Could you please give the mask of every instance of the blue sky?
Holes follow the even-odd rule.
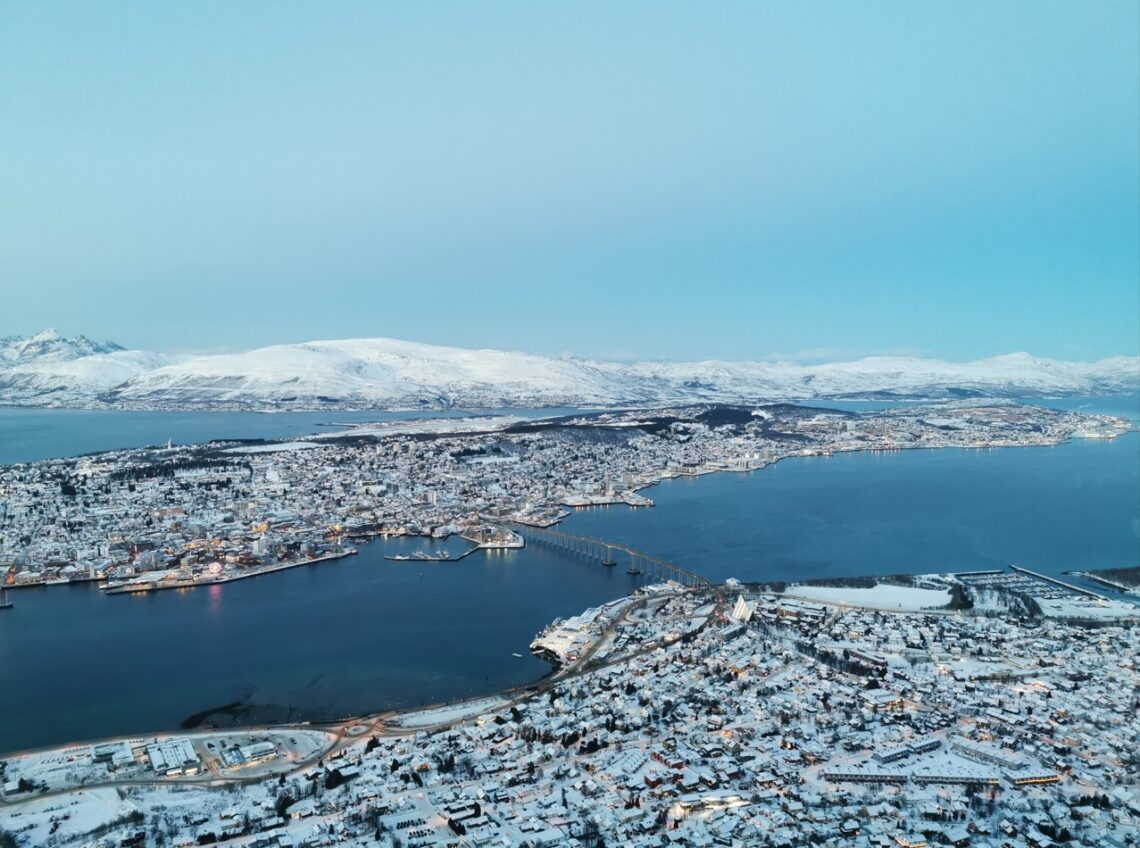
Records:
[[[6,3],[0,9],[0,336],[51,327],[147,348],[216,350],[319,338],[389,336],[441,343],[628,358],[842,358],[892,351],[965,359],[1018,350],[1076,360],[1140,351],[1140,11],[1136,2],[1056,3],[516,3],[438,4]]]

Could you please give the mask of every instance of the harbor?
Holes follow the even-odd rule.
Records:
[[[383,557],[386,561],[401,562],[456,562],[464,559],[477,551],[480,547],[473,547],[454,555],[446,552],[438,553],[415,552],[411,554],[387,554]]]
[[[271,564],[212,572],[208,570],[190,577],[156,578],[149,574],[135,580],[105,583],[101,587],[103,592],[108,595],[129,593],[134,594],[146,593],[164,590],[185,589],[228,583],[296,568],[344,558],[357,554],[356,548],[345,548],[336,551],[306,558],[284,561]]]

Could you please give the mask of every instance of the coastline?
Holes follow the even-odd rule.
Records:
[[[341,559],[359,553],[354,547],[314,557],[280,562],[271,566],[247,569],[239,572],[226,573],[207,579],[188,579],[158,582],[139,581],[103,586],[102,591],[106,594],[143,594],[157,591],[193,588],[221,584],[260,576],[327,561]]]
[[[893,453],[908,449],[913,451],[919,448],[924,447],[931,451],[937,450],[937,446],[923,445],[915,445],[904,448],[900,447],[900,448],[888,450],[878,449],[862,449],[847,451],[845,452],[854,454],[874,452],[877,453]],[[1085,441],[1075,438],[1068,438],[1061,440],[1054,440],[1044,444],[1029,445],[1029,446],[1044,447],[1051,447],[1068,442],[1072,442]],[[779,459],[800,457],[801,458],[812,458],[801,453],[792,453],[787,456],[774,460],[761,467],[749,470],[761,470],[769,465],[773,465],[780,460]],[[663,482],[667,479],[671,479],[671,477],[665,477],[657,481],[651,481],[645,484],[641,488],[646,488],[650,486],[657,485],[658,482]],[[968,447],[973,451],[979,451],[982,446],[970,445],[972,446],[963,446]],[[400,710],[403,711],[409,709],[423,709],[423,706],[414,708],[408,707],[401,707]],[[314,578],[321,579],[325,578],[323,572],[318,576],[314,571]],[[708,473],[721,470],[735,470],[733,469],[708,469]],[[427,534],[420,534],[414,538],[418,538],[421,536],[426,537]],[[312,720],[317,721],[319,720],[314,713],[314,716]],[[627,510],[619,510],[619,512],[624,514]],[[224,703],[220,700],[212,702],[215,703]],[[470,697],[483,697],[478,695],[467,696]],[[322,713],[325,717],[329,716],[329,713]],[[987,445],[983,447],[990,448],[994,446]],[[999,446],[1007,447],[1011,445],[1000,445]],[[200,583],[197,585],[210,585]],[[684,561],[682,558],[676,561]],[[252,577],[257,575],[248,575]],[[72,735],[81,735],[77,733]],[[250,591],[253,591],[251,587]],[[176,601],[175,603],[180,603]],[[469,689],[468,691],[473,691]],[[859,572],[863,573],[867,572]],[[175,588],[179,587],[171,587]],[[169,725],[173,726],[177,725]]]

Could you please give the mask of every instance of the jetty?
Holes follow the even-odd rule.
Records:
[[[403,562],[455,562],[463,559],[481,548],[473,547],[454,555],[449,553],[431,554],[424,552],[415,552],[411,554],[386,554],[383,558],[388,561]]]

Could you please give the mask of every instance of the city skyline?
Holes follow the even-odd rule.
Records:
[[[0,252],[5,261],[0,337],[52,327],[137,348],[210,352],[320,339],[375,337],[619,359],[846,359],[895,352],[962,361],[1021,350],[1049,358],[1087,361],[1140,351],[1140,183],[1138,10],[1133,3],[1045,4],[913,9],[887,4],[809,10],[782,6],[656,7],[653,17],[613,7],[450,9],[447,14],[347,5],[330,14],[287,4],[270,19],[254,9],[206,5],[129,10],[119,6],[7,7],[2,15],[0,119],[8,129],[0,140]]]

